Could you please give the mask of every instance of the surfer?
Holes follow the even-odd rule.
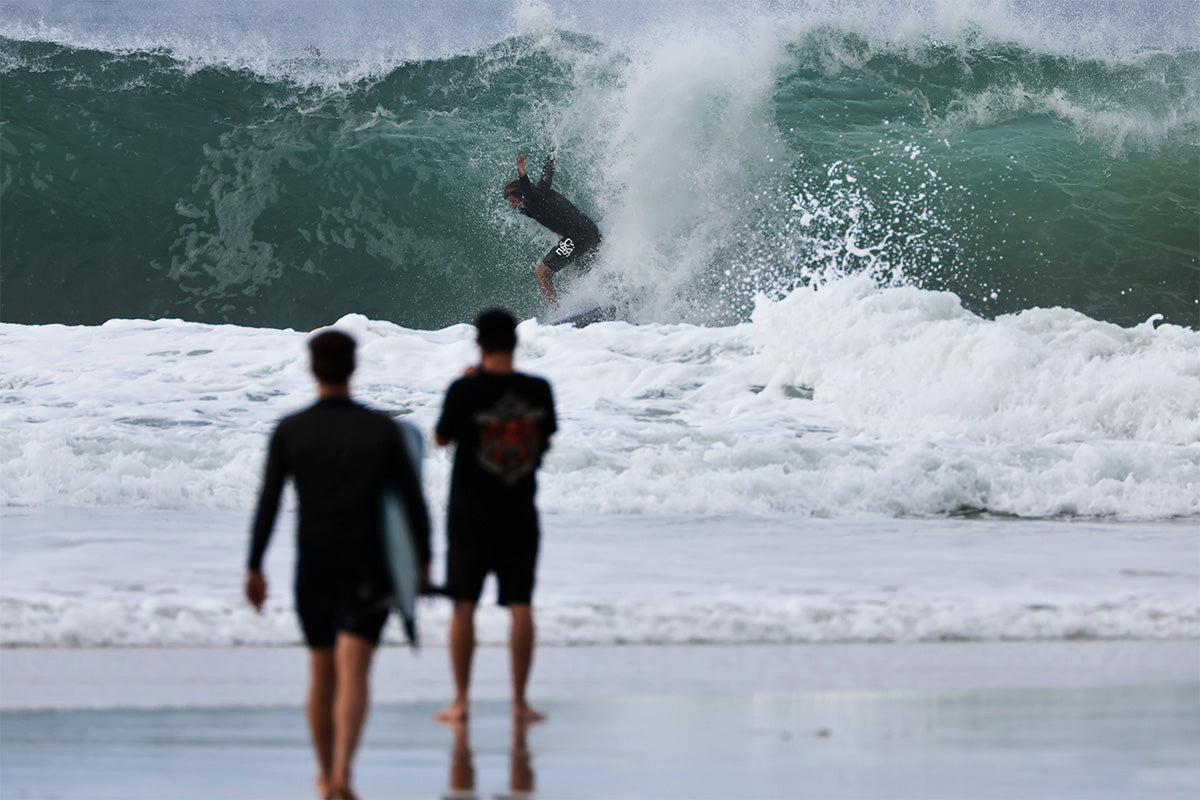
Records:
[[[264,480],[254,523],[245,584],[246,599],[261,613],[268,591],[261,567],[287,478],[293,479],[299,498],[295,603],[310,657],[310,684],[306,712],[319,767],[318,796],[335,800],[355,797],[351,789],[351,765],[368,709],[370,665],[387,617],[392,590],[379,533],[380,485],[389,480],[404,500],[427,587],[430,556],[430,525],[421,489],[399,429],[388,416],[351,401],[348,383],[355,366],[355,341],[339,331],[325,331],[309,339],[312,372],[316,378],[318,399],[314,405],[279,422],[270,441]]]
[[[536,185],[527,176],[524,154],[516,158],[518,178],[509,182],[504,188],[504,196],[514,209],[533,219],[559,236],[560,240],[552,247],[535,269],[535,278],[538,286],[550,307],[556,310],[558,306],[557,295],[553,282],[553,276],[569,265],[574,266],[580,275],[588,271],[601,242],[601,235],[596,223],[562,195],[551,188],[555,162],[553,149],[546,157],[541,178]]]
[[[544,716],[529,706],[524,695],[534,651],[534,624],[531,606],[540,536],[538,514],[535,504],[536,474],[557,424],[551,387],[545,379],[515,371],[516,321],[506,311],[494,310],[481,313],[476,323],[481,362],[448,388],[435,432],[438,445],[456,444],[448,507],[447,592],[454,600],[449,639],[456,698],[435,717],[445,724],[462,723],[468,716],[470,673],[475,644],[474,615],[487,574],[497,574],[498,600],[511,614],[512,711],[515,723],[539,722]]]

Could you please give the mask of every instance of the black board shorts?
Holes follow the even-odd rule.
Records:
[[[531,604],[535,580],[535,574],[539,545],[539,535],[534,533],[518,537],[490,537],[485,540],[461,537],[451,538],[446,556],[447,586],[448,594],[456,600],[477,603],[482,593],[483,585],[488,574],[495,573],[498,584],[498,605]]]
[[[391,584],[379,555],[367,553],[367,547],[342,546],[310,549],[301,553],[297,563],[295,585],[295,605],[307,646],[314,649],[333,648],[339,633],[350,633],[378,645],[390,608]]]
[[[547,252],[542,261],[551,273],[556,273],[569,266],[574,266],[583,271],[589,270],[600,245],[600,238],[588,239],[577,237],[563,237],[558,243]]]

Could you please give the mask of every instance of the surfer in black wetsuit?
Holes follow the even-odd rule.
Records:
[[[299,499],[298,552],[295,581],[295,603],[310,656],[311,677],[307,714],[320,772],[317,780],[319,797],[340,800],[355,797],[350,787],[350,767],[367,712],[369,669],[388,611],[392,590],[380,534],[380,486],[390,481],[403,499],[427,587],[430,556],[430,528],[426,506],[400,431],[388,416],[351,401],[347,382],[355,366],[354,339],[340,332],[327,330],[309,340],[313,372],[318,382],[318,403],[279,422],[271,439],[264,481],[254,524],[245,584],[246,599],[260,612],[268,594],[262,564],[287,478],[294,481]]]
[[[516,158],[518,178],[505,185],[504,196],[514,208],[557,234],[560,238],[535,269],[535,278],[540,290],[552,309],[557,309],[557,296],[552,276],[570,264],[580,273],[588,271],[601,242],[601,235],[596,223],[562,195],[551,188],[554,169],[554,154],[551,150],[545,161],[541,178],[537,184],[532,183],[527,176],[524,154]]]

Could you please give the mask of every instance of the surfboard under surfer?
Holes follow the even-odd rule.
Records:
[[[558,309],[557,293],[553,283],[553,276],[567,266],[573,266],[580,275],[589,270],[601,243],[601,235],[597,224],[561,194],[551,188],[555,164],[553,149],[546,157],[541,178],[535,185],[528,177],[525,166],[525,155],[519,155],[516,160],[518,178],[508,182],[504,189],[504,197],[513,208],[551,230],[560,238],[535,268],[535,277],[538,287],[552,309]]]

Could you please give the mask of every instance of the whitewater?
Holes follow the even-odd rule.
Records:
[[[1066,310],[1033,310],[987,322],[961,309],[953,296],[901,288],[883,290],[859,279],[761,303],[753,321],[730,327],[602,323],[580,330],[522,322],[520,364],[555,385],[561,425],[539,483],[546,539],[539,607],[543,639],[549,643],[888,641],[1012,638],[1188,638],[1200,635],[1195,554],[1200,478],[1200,334],[1168,325],[1122,328]],[[311,390],[302,332],[158,321],[113,321],[98,327],[0,325],[4,575],[3,644],[56,646],[285,644],[299,641],[285,590],[266,626],[238,601],[238,579],[267,436],[275,420],[307,403]],[[336,322],[362,346],[355,395],[430,432],[446,385],[476,357],[470,325],[421,332],[351,315]],[[436,450],[425,463],[425,488],[437,520],[444,516],[450,458]],[[276,587],[289,585],[291,522],[284,520],[267,567]],[[444,608],[433,603],[426,613],[431,642],[442,639]],[[481,638],[503,642],[504,619],[485,615]]]
[[[482,3],[457,26],[418,3],[402,23],[381,4],[350,4],[353,25],[312,4],[126,4],[56,14],[36,4],[8,3],[1,14],[5,78],[55,90],[92,116],[55,115],[53,105],[5,98],[0,401],[0,647],[299,645],[289,591],[294,507],[278,525],[266,567],[275,591],[265,620],[239,598],[250,516],[273,423],[311,400],[304,344],[310,329],[333,323],[360,343],[354,395],[430,433],[446,386],[476,359],[470,318],[485,306],[505,305],[521,316],[519,367],[552,381],[561,424],[539,480],[545,544],[537,600],[541,641],[565,645],[1200,638],[1200,366],[1195,191],[1195,7],[1185,3],[1104,4],[1088,22],[1036,3],[766,3],[726,21],[723,4],[617,4]],[[567,287],[567,304],[616,295],[626,318],[578,329],[546,325],[528,267],[547,243],[489,194],[507,178],[515,152],[558,143],[565,190],[601,218],[608,245],[600,278]],[[431,446],[424,472],[440,557],[450,455]],[[443,642],[447,607],[431,600],[422,611],[427,642]],[[481,640],[502,643],[506,620],[492,608],[481,616]],[[129,122],[179,129],[165,137],[122,139]],[[1034,75],[985,67],[1034,61]],[[125,190],[92,196],[88,185],[121,185]]]

